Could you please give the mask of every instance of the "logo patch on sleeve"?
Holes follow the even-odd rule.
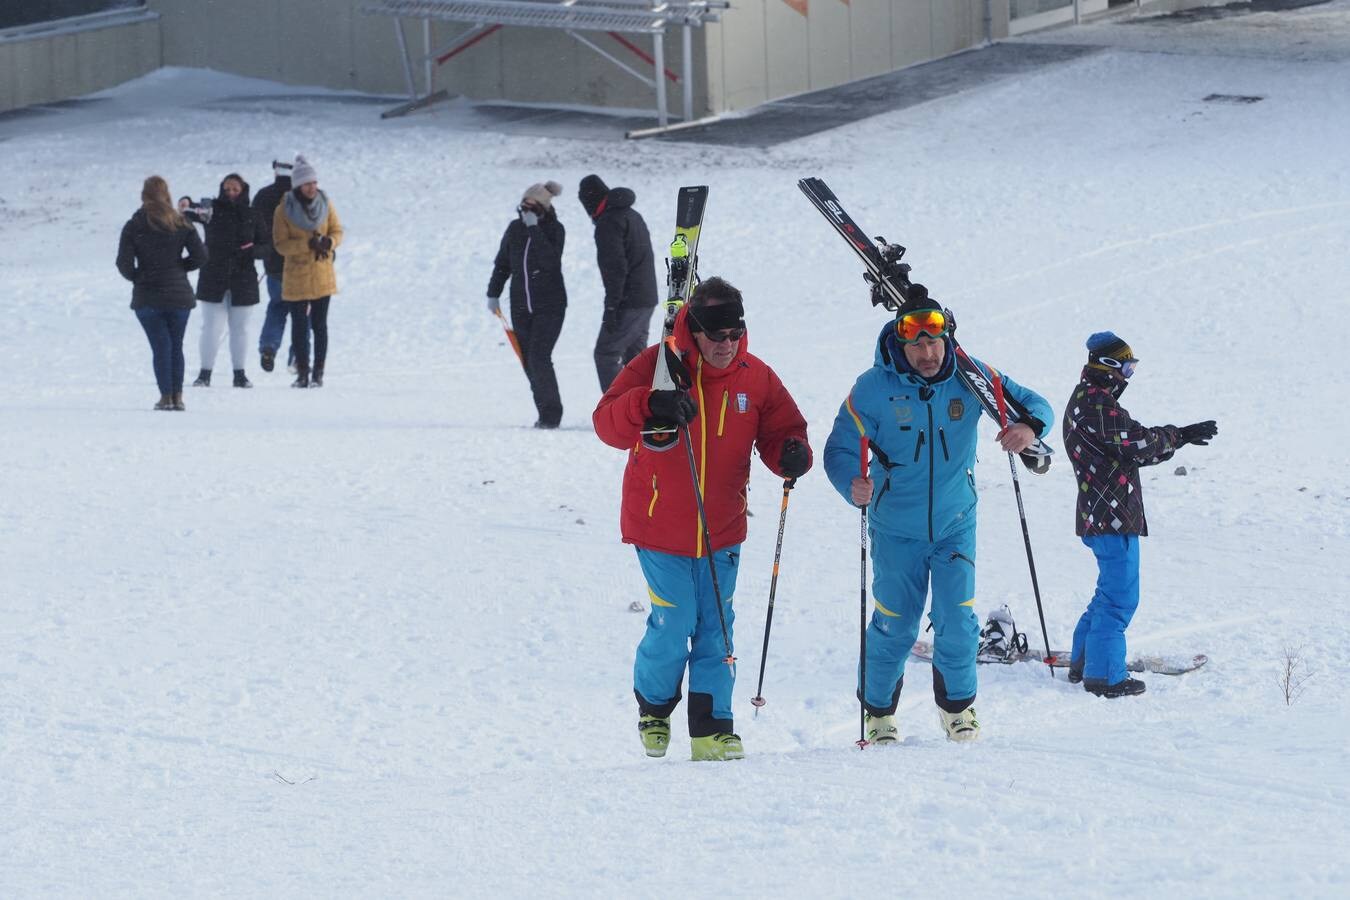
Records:
[[[965,410],[964,401],[960,398],[953,398],[949,403],[948,410],[949,418],[954,421],[958,421],[963,417]]]

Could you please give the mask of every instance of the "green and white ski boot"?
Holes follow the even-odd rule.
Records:
[[[691,738],[691,760],[696,761],[721,761],[743,759],[745,755],[741,740],[738,735],[727,733],[720,733],[709,736]]]
[[[670,732],[670,717],[661,717],[642,715],[639,720],[638,726],[639,734],[647,756],[657,758],[665,756],[668,747]]]
[[[975,710],[973,706],[956,713],[950,713],[939,708],[940,721],[949,740],[963,742],[976,740],[979,735],[980,727]]]
[[[898,729],[894,715],[874,716],[867,713],[866,720],[866,739],[872,744],[894,744],[898,742]]]

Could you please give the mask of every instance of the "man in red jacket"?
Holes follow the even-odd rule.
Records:
[[[757,447],[769,470],[786,479],[805,475],[812,463],[805,419],[771,367],[748,352],[741,292],[716,276],[701,283],[676,319],[673,336],[685,370],[676,381],[688,387],[661,392],[651,389],[660,344],[648,348],[624,368],[601,399],[593,415],[594,430],[605,443],[629,452],[622,492],[621,529],[624,543],[634,544],[648,586],[651,610],[634,665],[634,688],[639,708],[639,733],[648,756],[664,757],[668,744],[670,715],[679,702],[686,665],[689,682],[688,718],[693,760],[743,759],[743,746],[733,729],[732,604],[741,544],[746,534],[746,496],[752,449]],[[685,439],[691,443],[711,540],[705,545]],[[661,441],[648,434],[654,420],[680,425],[678,439]],[[707,557],[711,553],[718,581],[715,592]]]

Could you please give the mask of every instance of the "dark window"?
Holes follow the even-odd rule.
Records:
[[[53,21],[107,11],[141,8],[145,6],[145,0],[0,0],[0,29]]]

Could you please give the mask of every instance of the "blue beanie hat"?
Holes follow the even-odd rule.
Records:
[[[1109,331],[1103,331],[1092,334],[1087,340],[1086,347],[1089,353],[1088,365],[1100,369],[1109,371],[1119,369],[1119,366],[1112,366],[1098,362],[1101,358],[1106,357],[1120,362],[1137,361],[1130,346],[1113,332]]]

